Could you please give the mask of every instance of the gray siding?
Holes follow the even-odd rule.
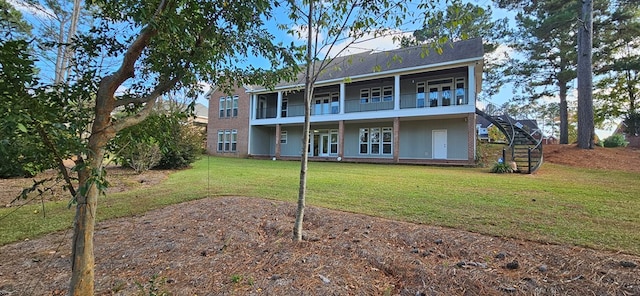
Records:
[[[256,155],[275,155],[275,145],[274,141],[275,135],[275,128],[265,127],[253,127],[252,129],[251,150],[251,154]]]
[[[403,121],[400,125],[400,158],[419,159],[429,159],[433,158],[432,143],[432,134],[433,130],[447,130],[447,159],[467,160],[468,151],[468,138],[467,123],[461,118],[457,119],[432,120],[416,121]]]
[[[282,127],[280,131],[287,131],[287,144],[281,144],[280,147],[281,151],[280,156],[300,156],[302,151],[302,126],[291,126],[287,127]]]

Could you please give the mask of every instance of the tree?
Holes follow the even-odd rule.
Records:
[[[28,36],[31,32],[32,28],[30,24],[25,21],[24,20],[21,13],[17,10],[9,3],[5,0],[0,0],[0,34],[4,35],[3,39],[7,37],[14,38],[18,38]]]
[[[304,78],[304,88],[305,122],[303,128],[303,140],[302,147],[309,147],[310,118],[311,105],[315,83],[319,76],[330,67],[335,58],[344,52],[351,46],[355,45],[367,38],[375,38],[392,32],[388,27],[399,27],[405,17],[410,14],[404,1],[376,0],[364,0],[323,2],[311,0],[304,0],[299,2],[295,0],[288,0],[290,12],[289,17],[293,24],[282,24],[282,28],[295,28],[288,32],[295,36],[304,36],[306,41],[306,52],[304,56],[305,73]],[[298,241],[302,240],[302,226],[306,204],[306,192],[308,161],[308,149],[303,149],[301,157],[300,178],[296,216],[293,231],[293,239]],[[420,4],[419,8],[433,7],[430,4]],[[305,31],[297,30],[298,27]],[[358,62],[350,60],[346,62]]]
[[[594,130],[594,118],[593,107],[592,88],[593,84],[592,77],[592,53],[593,21],[593,0],[583,0],[582,9],[582,23],[579,27],[578,32],[578,72],[577,76],[578,82],[578,141],[578,147],[584,149],[593,149],[595,133]]]
[[[516,99],[534,101],[544,97],[552,97],[558,95],[560,103],[560,144],[568,144],[568,113],[567,98],[570,87],[570,82],[576,78],[576,44],[577,24],[575,16],[579,10],[576,2],[568,2],[556,0],[537,1],[499,0],[498,3],[501,7],[513,9],[520,11],[515,18],[519,28],[510,46],[522,53],[525,57],[520,60],[514,60],[510,73],[516,87],[522,90],[524,94]]]
[[[74,69],[68,83],[47,85],[39,95],[42,101],[60,110],[70,106],[85,106],[89,101],[92,105],[89,112],[71,113],[52,122],[57,126],[92,127],[88,138],[76,132],[64,136],[76,140],[75,152],[79,155],[76,167],[79,183],[77,191],[73,191],[76,210],[72,248],[72,275],[69,295],[94,295],[94,264],[93,239],[98,197],[105,187],[103,162],[106,144],[123,129],[137,124],[146,118],[154,107],[155,99],[176,88],[185,88],[193,96],[199,91],[199,81],[213,81],[222,88],[229,87],[231,83],[273,85],[278,79],[291,77],[296,69],[290,49],[273,42],[273,37],[265,27],[265,21],[271,17],[272,3],[265,0],[235,1],[147,1],[125,0],[121,1],[93,1],[97,22],[87,31],[72,38],[74,51],[70,64]],[[272,63],[271,69],[237,67],[250,55],[262,56]],[[33,128],[38,129],[40,110],[30,109],[34,117]],[[115,118],[111,115],[116,109],[125,111],[126,116]],[[117,64],[104,63],[105,59],[117,60]]]
[[[595,120],[598,125],[603,125],[618,118],[629,119],[631,114],[639,111],[640,102],[640,4],[636,1],[619,1],[612,1],[607,18],[594,27],[595,32],[600,32],[601,45],[594,57],[594,72],[598,78],[594,95],[595,103]]]
[[[505,82],[504,72],[508,58],[507,54],[498,52],[499,46],[506,42],[507,37],[511,34],[508,28],[508,18],[494,20],[491,7],[486,8],[470,3],[463,3],[458,0],[454,0],[443,10],[437,10],[431,13],[425,13],[424,24],[422,28],[414,31],[411,37],[403,37],[402,42],[403,47],[421,44],[432,44],[447,41],[458,41],[473,38],[482,38],[484,47],[485,58],[483,67],[484,71],[483,93],[489,97],[495,95]]]

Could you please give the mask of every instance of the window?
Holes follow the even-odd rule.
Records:
[[[362,128],[360,129],[359,142],[359,147],[360,145],[359,152],[361,154],[368,154],[369,152],[368,148],[369,138],[369,130],[366,128]]]
[[[443,86],[442,89],[442,106],[447,106],[451,105],[452,92],[451,87],[452,86]]]
[[[369,103],[370,101],[370,93],[368,88],[366,89],[361,89],[360,99],[360,103]]]
[[[465,82],[464,78],[456,78],[455,100],[455,104],[458,105],[464,105],[468,104],[468,102],[465,95]]]
[[[280,138],[280,143],[283,144],[287,144],[287,141],[288,135],[287,131],[281,131]]]
[[[330,133],[330,153],[333,154],[337,154],[338,152],[338,131],[336,130],[331,130]]]
[[[224,132],[223,130],[219,130],[218,133],[218,144],[217,151],[221,152],[224,151],[223,140],[224,142]]]
[[[393,139],[393,129],[390,127],[376,127],[374,128],[360,128],[359,151],[360,154],[378,155],[392,155]]]
[[[231,133],[231,150],[229,151],[235,152],[237,148],[237,130],[232,130]]]
[[[429,93],[430,107],[437,107],[438,105],[438,98],[439,92],[437,87],[432,87],[429,89]]]
[[[360,102],[361,104],[368,103],[373,103],[393,101],[393,86],[386,86],[384,87],[379,87],[367,88],[361,89]]]
[[[452,91],[453,77],[448,79],[443,79],[430,81],[428,82],[429,92],[429,99],[430,101],[429,106],[432,107],[443,106],[447,106],[451,105],[451,100],[453,96]]]
[[[424,82],[420,82],[416,84],[417,89],[416,92],[416,106],[417,108],[421,108],[425,107],[425,84]]]
[[[225,131],[224,144],[224,151],[229,151],[230,149],[231,136],[231,132],[228,130]]]
[[[233,117],[237,117],[238,115],[238,97],[236,94],[233,98]]]
[[[236,94],[235,96],[221,97],[219,100],[219,116],[220,118],[231,117],[237,117],[238,115],[238,97]]]
[[[226,100],[225,97],[221,97],[219,100],[219,117],[221,118],[225,117]]]
[[[374,87],[376,88],[371,88],[371,101],[372,103],[381,102],[381,91],[380,87]]]
[[[217,151],[220,152],[235,152],[237,148],[237,130],[218,130],[218,139],[217,144],[218,142]]]
[[[393,87],[391,86],[386,86],[384,87],[383,88],[383,96],[382,100],[386,102],[391,101],[393,101]]]
[[[392,154],[392,141],[393,137],[392,132],[392,128],[387,127],[382,129],[382,146],[383,146],[382,150],[382,154]]]
[[[339,97],[338,93],[333,93],[329,94],[325,93],[323,94],[319,94],[315,96],[314,104],[313,109],[313,115],[334,114],[339,114]]]
[[[282,101],[281,108],[281,117],[287,117],[288,109],[288,99],[284,98]]]
[[[371,148],[370,153],[373,154],[380,154],[380,128],[371,128],[370,139],[370,144]]]
[[[339,97],[338,93],[333,93],[331,96],[331,114],[337,114],[340,112],[339,101]]]

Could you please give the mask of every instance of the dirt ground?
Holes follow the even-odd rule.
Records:
[[[96,289],[98,295],[152,295],[164,291],[177,295],[619,295],[640,295],[640,257],[630,255],[563,245],[553,245],[487,236],[459,230],[400,222],[313,207],[308,208],[305,218],[305,241],[300,243],[291,242],[290,235],[294,219],[295,204],[244,197],[226,197],[200,200],[171,206],[135,217],[100,222],[96,229]],[[0,295],[65,295],[70,275],[70,230],[0,247]],[[587,158],[573,146],[545,145],[545,160],[552,163],[640,172],[640,150],[595,148]],[[141,176],[125,171],[111,170],[112,190],[126,190],[140,186],[150,186],[166,177],[167,172],[153,171]],[[0,201],[7,203],[6,187],[23,179],[0,180]]]

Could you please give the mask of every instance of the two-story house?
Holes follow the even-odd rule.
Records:
[[[336,58],[321,74],[316,82],[311,107],[310,143],[308,147],[311,160],[364,162],[444,164],[474,164],[476,142],[475,109],[476,95],[480,91],[483,61],[483,48],[481,39],[472,39],[443,45],[441,54],[431,48],[427,54],[422,46],[405,48],[384,52],[369,52]],[[209,107],[208,150],[210,154],[288,159],[299,159],[301,155],[304,117],[304,82],[301,77],[297,82],[279,84],[272,90],[261,87],[245,87],[236,89],[232,96],[216,91],[211,92]]]

